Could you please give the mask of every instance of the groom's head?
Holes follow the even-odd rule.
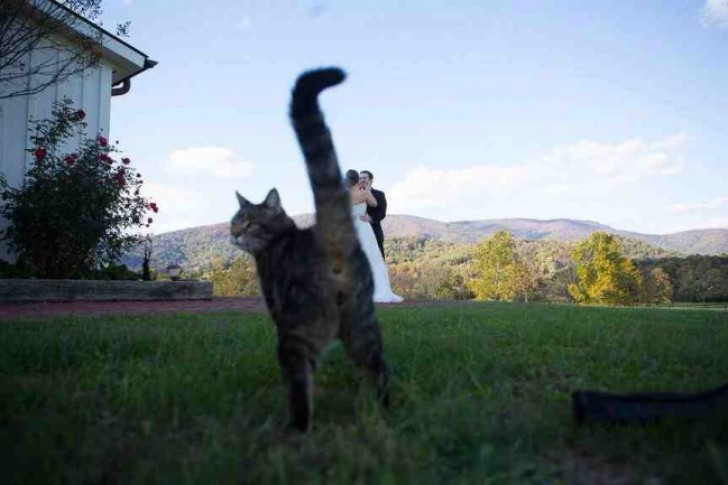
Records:
[[[363,170],[359,172],[360,179],[360,183],[365,185],[371,187],[373,180],[373,175],[370,171],[366,170]]]

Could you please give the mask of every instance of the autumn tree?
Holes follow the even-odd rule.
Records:
[[[103,33],[89,26],[90,22],[98,21],[102,13],[101,0],[0,0],[0,99],[37,94],[49,87],[57,84],[98,64]],[[126,36],[129,24],[127,22],[116,26],[116,35]]]
[[[728,301],[728,257],[700,255],[692,255],[685,257],[672,257],[647,260],[641,263],[643,274],[654,268],[659,268],[665,272],[670,281],[672,288],[672,301],[699,302],[718,301],[723,302]]]
[[[508,268],[506,282],[506,293],[509,300],[521,300],[528,303],[531,298],[533,293],[538,286],[538,279],[537,274],[532,262],[524,259],[517,256],[514,262]]]
[[[476,246],[472,263],[473,276],[470,282],[470,287],[477,299],[482,300],[488,299],[507,300],[512,298],[514,289],[512,284],[513,272],[513,266],[516,261],[515,241],[511,233],[504,231],[500,231]]]
[[[213,259],[209,269],[203,272],[202,278],[212,281],[213,285],[213,291],[215,296],[259,296],[260,294],[255,263],[249,255],[244,254],[235,258],[232,262],[228,263],[219,257]]]
[[[673,290],[673,286],[667,273],[661,267],[652,267],[643,272],[643,292],[642,299],[644,303],[651,304],[657,304],[668,303],[672,301]]]
[[[565,303],[572,303],[573,299],[569,291],[569,286],[576,282],[576,271],[574,263],[571,257],[571,253],[573,249],[573,244],[551,240],[537,242],[540,248],[537,254],[540,267],[540,295],[544,300]]]
[[[595,232],[575,247],[572,253],[572,257],[576,266],[577,282],[569,286],[569,291],[576,302],[582,304],[599,304],[616,305],[633,304],[638,300],[643,278],[632,261],[623,256],[620,240],[614,236],[603,232]]]
[[[514,277],[514,289],[517,294],[517,299],[527,302],[533,299],[547,299],[550,292],[558,291],[550,288],[557,273],[561,270],[563,266],[571,261],[567,244],[551,240],[541,240],[537,241],[519,240],[516,244],[516,253],[517,263],[513,269]],[[564,287],[563,292],[567,292]]]

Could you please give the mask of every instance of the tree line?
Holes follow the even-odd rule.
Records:
[[[517,239],[508,231],[500,231],[477,244],[466,244],[419,238],[397,238],[384,242],[393,290],[409,299],[532,301],[606,305],[666,304],[674,301],[687,302],[728,302],[728,256],[695,256],[680,257],[646,243],[601,232],[594,233],[584,240],[572,243],[549,240],[530,241]],[[254,262],[248,255],[242,254],[230,261],[217,257],[193,276],[213,281],[215,294],[221,296],[260,296]]]

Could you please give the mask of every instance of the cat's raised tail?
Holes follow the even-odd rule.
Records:
[[[335,67],[329,67],[307,71],[299,76],[293,88],[290,106],[290,118],[306,163],[309,177],[312,188],[316,210],[317,235],[321,238],[324,250],[328,257],[338,261],[337,266],[340,269],[346,258],[359,245],[351,216],[349,191],[343,185],[341,172],[331,134],[318,103],[318,96],[326,89],[341,83],[346,76],[343,70]]]
[[[306,71],[299,76],[293,89],[290,110],[290,117],[294,120],[314,114],[320,114],[320,109],[317,100],[318,96],[323,90],[341,83],[345,80],[346,76],[345,72],[337,66]]]

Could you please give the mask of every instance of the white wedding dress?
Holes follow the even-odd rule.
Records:
[[[362,221],[359,217],[366,213],[366,203],[363,203],[352,206],[352,216],[357,232],[360,243],[369,262],[373,276],[374,282],[374,302],[395,303],[402,302],[403,298],[392,291],[388,275],[388,270],[380,251],[372,228],[370,223]]]

